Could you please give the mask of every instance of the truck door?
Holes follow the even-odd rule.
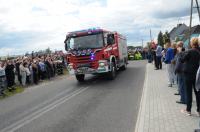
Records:
[[[108,34],[107,37],[107,42],[109,46],[110,44],[111,51],[113,55],[117,57],[118,55],[118,51],[117,42],[116,35],[112,33],[110,34]]]

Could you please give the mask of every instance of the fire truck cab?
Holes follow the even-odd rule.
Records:
[[[86,74],[97,74],[104,73],[108,74],[109,79],[114,79],[116,76],[116,72],[120,69],[125,70],[127,66],[128,62],[127,44],[126,39],[125,37],[120,34],[116,32],[113,32],[98,28],[92,28],[90,29],[82,30],[78,31],[70,32],[66,35],[66,38],[64,42],[65,44],[65,48],[67,52],[67,57],[68,67],[69,73],[75,75],[77,80],[80,82],[84,81],[85,75]]]

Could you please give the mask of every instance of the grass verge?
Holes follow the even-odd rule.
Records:
[[[5,96],[0,96],[0,99],[3,99],[14,95],[18,93],[22,93],[24,90],[25,89],[21,86],[17,86],[19,85],[15,86],[13,86],[17,89],[13,91],[9,91],[7,88],[4,92],[5,94]]]

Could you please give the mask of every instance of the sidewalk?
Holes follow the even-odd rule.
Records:
[[[151,64],[147,64],[146,75],[141,103],[141,104],[138,116],[135,132],[194,132],[194,128],[195,129],[199,128],[199,124],[200,118],[196,116],[195,111],[196,107],[196,103],[197,102],[193,101],[192,114],[192,116],[187,116],[181,113],[180,110],[186,107],[185,106],[185,105],[175,103],[180,99],[180,96],[177,96],[173,94],[177,92],[177,85],[174,85],[172,88],[168,87],[167,75],[166,70],[164,65],[162,70],[154,70],[154,66]]]

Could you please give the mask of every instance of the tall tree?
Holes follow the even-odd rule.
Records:
[[[175,39],[175,42],[179,42],[180,40],[179,36],[178,38],[177,36]]]
[[[165,45],[167,43],[170,42],[170,34],[168,32],[167,30],[163,36],[163,41]]]
[[[48,54],[50,54],[52,52],[50,48],[49,47],[44,51]]]
[[[163,47],[164,46],[163,37],[163,33],[160,31],[158,35],[158,39],[157,40],[158,44],[162,46]]]

